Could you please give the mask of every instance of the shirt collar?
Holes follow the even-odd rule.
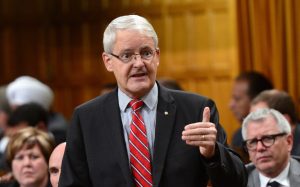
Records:
[[[158,98],[158,88],[156,83],[155,83],[151,90],[144,96],[141,98],[139,99],[143,100],[144,104],[151,110],[154,109],[155,105],[157,104]],[[133,98],[131,98],[124,93],[119,87],[118,90],[118,94],[119,106],[121,110],[121,111],[125,112],[126,108],[127,108],[128,104]]]
[[[290,162],[288,162],[287,166],[285,168],[277,177],[273,178],[269,178],[265,176],[259,172],[259,176],[261,184],[261,186],[266,186],[269,181],[271,182],[276,181],[280,183],[281,185],[285,186],[289,186],[289,183],[288,174],[290,166]]]

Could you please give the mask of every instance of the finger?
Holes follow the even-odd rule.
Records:
[[[203,122],[209,122],[210,120],[210,111],[209,107],[205,107],[203,111],[202,123]]]

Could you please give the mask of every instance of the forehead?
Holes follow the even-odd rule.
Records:
[[[54,164],[58,163],[56,162],[61,162],[61,161],[63,158],[64,152],[64,148],[65,150],[64,146],[60,146],[55,149],[54,150],[51,155],[49,161],[49,165]]]
[[[32,152],[39,153],[41,153],[41,151],[38,145],[36,143],[35,145],[29,148],[28,149],[28,145],[24,145],[20,150],[15,153],[17,154],[28,154]]]
[[[117,51],[120,50],[126,50],[126,49],[130,50],[138,49],[142,47],[148,46],[154,48],[154,42],[153,38],[147,35],[143,32],[138,30],[132,30],[126,29],[128,30],[121,30],[117,31],[116,36],[114,47],[113,49]]]
[[[249,134],[270,134],[272,132],[276,132],[280,129],[279,128],[276,121],[273,116],[269,116],[261,120],[257,121],[253,121],[249,122],[247,132]]]
[[[248,88],[249,86],[247,81],[241,80],[239,80],[235,82],[233,86],[233,91],[237,93],[247,94]]]

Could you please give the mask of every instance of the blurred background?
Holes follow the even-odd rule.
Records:
[[[300,1],[295,0],[129,0],[0,0],[0,85],[5,85],[22,75],[30,75],[40,80],[51,87],[55,93],[54,110],[62,113],[69,120],[74,107],[98,95],[105,84],[114,82],[113,75],[106,71],[101,59],[102,47],[102,34],[107,24],[115,17],[126,14],[137,14],[147,17],[158,33],[161,53],[160,65],[158,71],[158,77],[169,77],[178,81],[184,90],[198,93],[213,98],[217,104],[220,114],[221,122],[228,134],[229,140],[234,130],[238,128],[239,124],[234,118],[228,106],[230,100],[233,80],[240,72],[248,70],[255,70],[262,73],[271,80],[276,88],[287,91],[293,98],[299,107],[300,99],[300,12],[295,10],[300,7]]]

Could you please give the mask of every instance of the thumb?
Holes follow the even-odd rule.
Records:
[[[210,111],[209,107],[205,107],[203,111],[202,123],[203,122],[209,122],[210,120]]]

